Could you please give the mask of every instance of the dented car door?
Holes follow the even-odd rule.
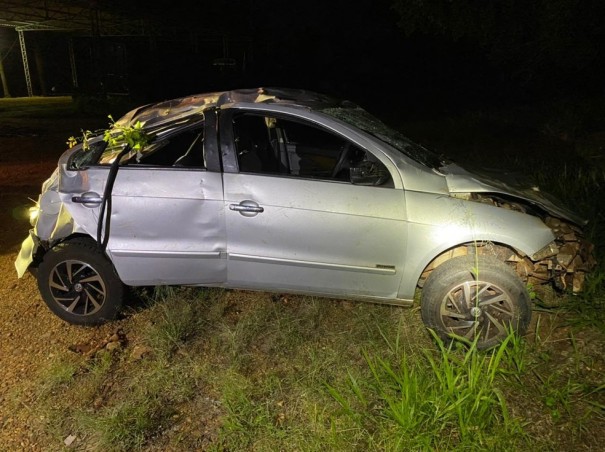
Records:
[[[223,193],[221,173],[207,169],[205,152],[216,135],[205,133],[203,126],[158,137],[148,154],[119,167],[111,195],[110,231],[107,250],[123,282],[141,284],[220,284],[226,279],[226,238],[223,211]],[[80,202],[82,215],[99,217],[99,203],[90,203],[86,198],[95,193],[102,195],[107,178],[108,167],[96,166],[88,169],[91,186]],[[212,129],[207,120],[205,127]]]

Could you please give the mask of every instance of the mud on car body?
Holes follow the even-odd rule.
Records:
[[[107,133],[92,137],[61,155],[55,173],[45,182],[32,217],[32,228],[16,261],[18,276],[35,267],[41,295],[51,310],[66,321],[78,324],[98,324],[114,318],[120,311],[125,285],[191,285],[228,287],[340,297],[407,306],[412,305],[417,288],[422,286],[421,309],[423,322],[447,340],[453,335],[474,339],[484,348],[497,344],[511,327],[523,334],[532,317],[528,285],[550,284],[561,290],[581,291],[584,274],[594,266],[590,245],[582,238],[583,219],[547,194],[522,181],[464,168],[444,159],[393,130],[355,104],[308,91],[273,88],[257,88],[196,95],[144,106],[127,113]],[[124,141],[102,139],[117,135],[141,123],[148,143],[143,149],[133,149]]]

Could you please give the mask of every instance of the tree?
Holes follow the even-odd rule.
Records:
[[[529,2],[525,0],[393,0],[393,8],[400,16],[399,25],[406,35],[438,36],[449,41],[467,41],[480,48],[492,64],[512,80],[523,85],[554,88],[596,86],[602,78],[604,70],[602,44],[605,40],[605,29],[603,19],[605,15],[605,3],[600,0],[538,0]]]

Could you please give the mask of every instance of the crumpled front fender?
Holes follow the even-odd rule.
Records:
[[[20,251],[17,258],[15,262],[15,266],[19,279],[23,276],[33,261],[33,257],[37,250],[39,246],[39,240],[34,234],[33,229],[29,231],[29,235],[22,243]]]
[[[19,279],[23,276],[34,260],[34,257],[41,246],[50,247],[59,240],[68,237],[76,231],[76,224],[68,210],[62,202],[58,201],[57,203],[52,203],[53,207],[45,210],[41,208],[34,228],[29,231],[29,235],[22,243],[19,254],[15,262],[15,266]],[[41,198],[40,206],[47,204]],[[46,192],[49,193],[57,193],[55,192]]]

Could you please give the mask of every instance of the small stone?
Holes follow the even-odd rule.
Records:
[[[105,348],[109,351],[112,351],[120,348],[121,346],[122,345],[118,342],[108,342]]]
[[[75,353],[84,354],[89,353],[93,348],[92,344],[88,343],[82,343],[78,344],[74,344],[69,346],[68,347],[69,350]]]
[[[69,435],[64,439],[64,443],[67,447],[71,446],[74,441],[75,441],[76,437],[75,435]]]
[[[149,347],[145,346],[140,346],[138,345],[133,348],[132,354],[131,352],[130,358],[135,360],[139,360],[153,352],[153,349]]]

